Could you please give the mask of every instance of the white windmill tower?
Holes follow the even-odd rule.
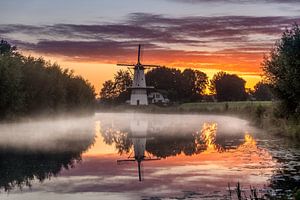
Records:
[[[139,45],[138,48],[138,60],[137,64],[116,64],[119,66],[124,66],[131,67],[133,68],[130,68],[134,70],[133,79],[133,85],[127,88],[131,90],[130,105],[148,105],[147,90],[148,89],[153,88],[155,87],[148,86],[147,88],[146,83],[144,70],[148,68],[159,67],[161,66],[156,65],[147,65],[141,64],[140,60],[141,52],[141,45]]]

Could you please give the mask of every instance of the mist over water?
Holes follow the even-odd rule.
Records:
[[[69,118],[48,119],[44,118],[40,120],[27,122],[15,123],[0,124],[0,148],[3,149],[28,150],[35,151],[67,151],[72,149],[76,149],[75,143],[79,141],[84,141],[93,138],[95,135],[95,126],[94,122],[93,117],[67,117]]]
[[[184,114],[186,115],[166,114],[152,114],[130,113],[97,113],[95,116],[95,120],[99,120],[103,126],[110,124],[115,127],[121,129],[129,127],[131,122],[138,121],[146,121],[148,125],[150,131],[155,128],[161,131],[165,134],[175,134],[181,131],[185,132],[201,130],[203,123],[215,123],[218,125],[218,129],[224,134],[241,134],[247,132],[251,132],[257,130],[257,129],[250,125],[248,121],[234,117],[227,116],[213,115],[192,115]]]
[[[275,138],[252,126],[248,121],[234,117],[216,115],[162,114],[118,113],[98,113],[88,117],[74,117],[51,119],[44,119],[36,121],[18,123],[0,124],[0,191],[9,191],[9,195],[0,194],[0,198],[9,199],[55,199],[59,198],[68,199],[149,199],[153,198],[164,199],[180,198],[199,199],[224,199],[228,194],[228,183],[233,187],[239,182],[249,189],[244,190],[248,193],[250,186],[259,188],[262,193],[272,189],[284,189],[300,184],[297,180],[300,156],[299,147],[290,144],[286,147],[284,141]],[[141,162],[141,183],[138,177],[138,161]],[[130,160],[123,163],[117,163],[117,160]]]
[[[71,146],[65,146],[64,143],[83,140],[87,138],[95,137],[95,121],[100,121],[103,128],[107,125],[111,125],[119,129],[124,129],[129,128],[131,123],[135,121],[146,121],[150,131],[156,129],[165,134],[175,134],[179,132],[187,132],[200,130],[203,123],[208,123],[213,122],[218,124],[218,129],[222,131],[222,134],[240,134],[246,132],[251,132],[255,129],[245,120],[232,117],[212,115],[167,115],[159,114],[159,115],[135,113],[97,113],[93,116],[87,117],[72,117],[53,119],[54,118],[48,119],[44,118],[37,121],[14,123],[0,124],[0,148],[8,148],[47,151],[56,150],[54,151],[65,150],[68,148],[74,148]]]

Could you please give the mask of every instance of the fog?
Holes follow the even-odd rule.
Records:
[[[93,117],[86,117],[82,118],[76,117],[70,117],[66,118],[48,119],[45,118],[35,121],[14,123],[0,124],[0,149],[11,149],[43,151],[68,151],[73,149],[71,148],[76,148],[76,144],[81,142],[85,142],[92,141],[94,137],[95,131],[94,132],[95,127]]]
[[[0,149],[10,149],[48,151],[65,151],[70,150],[83,142],[92,143],[95,137],[96,131],[96,123],[99,123],[102,131],[109,128],[113,128],[117,130],[124,131],[124,130],[131,131],[133,124],[141,124],[146,127],[147,131],[158,134],[173,134],[195,132],[200,131],[204,123],[217,123],[218,129],[218,134],[242,134],[246,132],[254,132],[255,130],[247,121],[238,118],[226,116],[210,115],[162,114],[149,114],[127,113],[97,113],[93,116],[87,117],[74,117],[51,119],[41,119],[41,120],[25,122],[0,124]]]
[[[216,123],[218,128],[218,132],[224,134],[232,135],[233,134],[242,134],[246,132],[255,132],[257,131],[254,127],[250,125],[248,121],[234,117],[217,115],[202,115],[180,114],[152,114],[130,113],[96,113],[95,120],[99,120],[101,124],[101,128],[105,129],[109,127],[121,130],[125,130],[132,129],[132,124],[139,123],[144,125],[146,121],[148,132],[155,132],[161,134],[175,134],[187,132],[193,132],[200,131],[204,123]]]

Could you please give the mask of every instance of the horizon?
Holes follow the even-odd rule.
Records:
[[[129,0],[116,3],[107,0],[83,2],[78,0],[70,2],[28,0],[30,1],[11,0],[0,4],[4,8],[0,21],[0,37],[17,46],[22,53],[38,57],[42,56],[53,63],[57,62],[62,68],[74,69],[76,75],[80,75],[92,84],[98,94],[104,81],[112,78],[114,73],[121,68],[116,66],[117,62],[136,63],[137,44],[143,44],[143,56],[142,63],[163,65],[180,69],[191,68],[205,72],[211,78],[217,71],[224,71],[238,75],[247,81],[246,87],[251,88],[261,79],[263,56],[268,54],[285,29],[295,23],[300,23],[299,1],[291,0],[281,2],[277,0],[252,1],[248,0],[241,1],[235,0],[215,0],[211,1],[203,0],[163,0],[145,1]]]

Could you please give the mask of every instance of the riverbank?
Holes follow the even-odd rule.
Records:
[[[270,101],[247,101],[243,102],[231,102],[209,103],[190,103],[181,105],[180,108],[187,111],[206,112],[210,112],[217,113],[238,115],[240,117],[245,118],[251,121],[254,125],[267,131],[279,135],[288,136],[288,137],[300,139],[300,127],[299,120],[291,117],[287,118],[281,117],[279,112],[277,103]]]
[[[278,112],[276,102],[268,101],[243,101],[239,102],[208,102],[190,103],[180,104],[168,106],[163,107],[154,105],[145,106],[141,106],[137,107],[128,105],[122,105],[107,107],[100,107],[101,112],[135,112],[146,113],[179,114],[183,113],[198,114],[213,114],[232,115],[240,117],[248,120],[256,126],[278,135],[286,136],[291,138],[300,139],[300,124],[298,120],[290,118],[289,119],[280,117],[279,110]]]

